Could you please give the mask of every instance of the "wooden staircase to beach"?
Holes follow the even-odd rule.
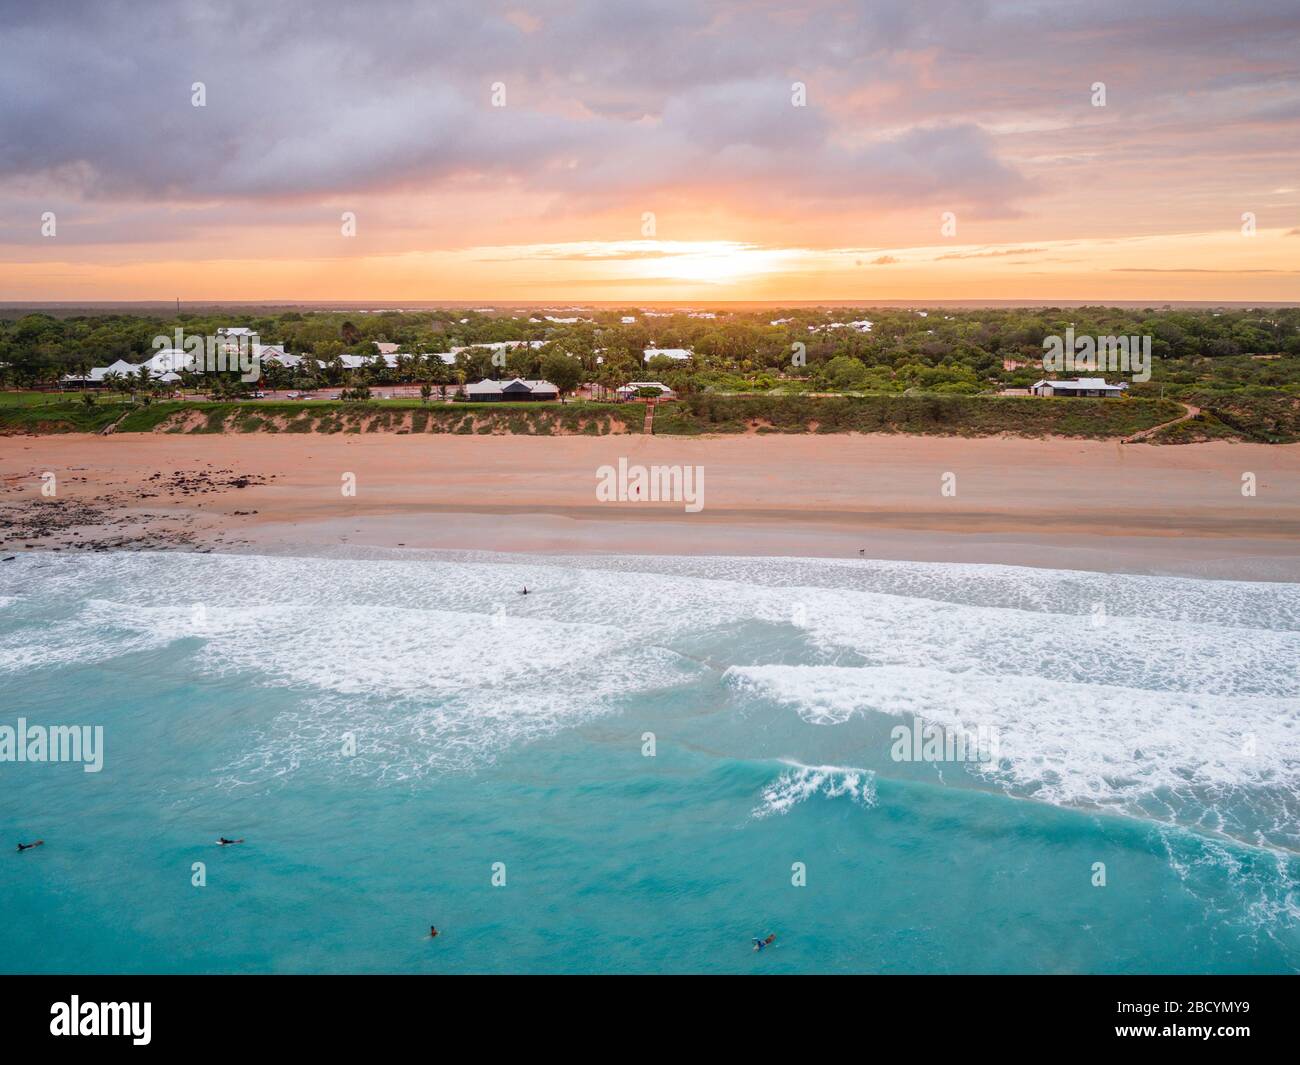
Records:
[[[643,430],[643,435],[653,435],[653,430],[654,413],[656,402],[653,398],[646,401],[646,409]]]
[[[118,426],[126,417],[130,413],[132,408],[127,409],[112,422],[105,426],[99,431],[99,435],[109,435],[115,432]]]

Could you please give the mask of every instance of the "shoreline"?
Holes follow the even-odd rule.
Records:
[[[248,435],[69,436],[30,438],[0,456],[0,518],[7,527],[0,551],[154,549],[268,553],[406,549],[542,554],[786,556],[961,562],[1247,580],[1300,581],[1300,445],[1198,444],[1173,448],[1061,439],[902,437],[883,435],[793,437],[422,437],[374,435],[295,437]],[[705,509],[687,514],[682,503],[598,502],[596,469],[622,458],[632,463],[703,467]],[[56,475],[55,498],[40,494],[45,472]],[[1257,496],[1241,495],[1245,473],[1255,475]],[[956,495],[943,495],[943,475],[953,474]],[[355,495],[342,494],[346,477],[354,477]]]

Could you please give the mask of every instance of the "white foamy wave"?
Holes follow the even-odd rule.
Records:
[[[797,617],[812,641],[830,658],[847,650],[862,656],[870,665],[891,665],[1019,676],[1028,673],[1060,681],[1121,684],[1126,687],[1252,695],[1300,695],[1300,674],[1290,664],[1300,659],[1300,633],[1227,627],[1201,622],[1109,617],[1094,625],[1092,616],[1060,615],[1003,607],[986,607],[901,598],[875,593],[796,588],[778,605],[766,605],[760,614],[772,622],[791,617],[790,597],[803,605]]]
[[[970,763],[968,768],[1015,793],[1054,804],[1113,807],[1148,816],[1159,816],[1252,840],[1262,833],[1285,846],[1295,845],[1296,808],[1300,806],[1300,700],[1268,697],[1231,698],[1201,693],[1156,692],[1105,685],[1070,684],[1034,677],[1005,678],[894,667],[875,668],[765,666],[730,669],[726,680],[742,692],[793,707],[810,724],[835,725],[871,713],[919,718],[965,736],[996,729],[998,760]]]
[[[1169,865],[1189,893],[1195,896],[1208,913],[1274,937],[1279,929],[1294,928],[1300,925],[1300,900],[1297,896],[1297,863],[1294,855],[1277,850],[1248,851],[1226,845],[1222,841],[1189,836],[1177,829],[1162,829],[1160,837]],[[1206,884],[1220,889],[1207,892]],[[1221,890],[1226,883],[1231,890]]]
[[[664,574],[771,588],[803,588],[876,593],[897,598],[1085,617],[1101,602],[1110,617],[1130,617],[1270,629],[1300,629],[1300,584],[1271,581],[1221,580],[1097,572],[1007,565],[829,558],[639,557],[577,557],[555,560],[557,564]]]
[[[156,631],[134,630],[105,623],[106,614],[111,613],[112,604],[92,600],[74,617],[23,627],[0,642],[0,673],[22,672],[28,670],[73,666],[108,661],[123,655],[165,647],[176,636]]]
[[[845,797],[866,808],[875,804],[875,774],[865,769],[834,766],[810,766],[788,761],[790,768],[763,789],[759,804],[752,812],[752,817],[757,819],[786,814],[796,805],[818,794],[831,799]]]
[[[154,606],[93,600],[85,609],[78,625],[123,633],[123,646],[159,646],[178,638],[197,638],[191,664],[210,677],[238,676],[260,684],[301,690],[306,704],[283,714],[251,740],[247,753],[224,769],[238,779],[275,776],[306,761],[335,758],[344,732],[357,738],[357,760],[346,763],[351,772],[363,767],[388,780],[410,779],[436,769],[467,766],[504,748],[608,713],[623,697],[678,686],[700,668],[666,648],[649,646],[614,627],[524,617],[354,605],[323,610],[309,605],[205,606],[198,616],[190,606]]]
[[[1300,594],[1295,586],[1110,576],[998,567],[865,563],[861,567],[842,560],[671,560],[655,559],[589,560],[570,566],[536,559],[498,562],[353,560],[159,554],[71,558],[39,567],[40,594],[77,596],[91,593],[143,606],[172,607],[189,597],[211,609],[302,606],[319,614],[366,607],[447,612],[608,626],[643,641],[687,648],[695,634],[757,622],[794,629],[827,661],[857,655],[867,664],[1040,676],[1066,681],[1242,695],[1300,695],[1300,634],[1287,627]],[[1249,602],[1257,606],[1256,627],[1245,627]],[[536,593],[525,598],[516,593],[524,584]],[[1216,611],[1219,600],[1233,608]]]
[[[1290,629],[1300,597],[1298,586],[1130,577],[997,567],[807,559],[534,558],[401,560],[109,553],[11,562],[0,588],[28,600],[4,615],[20,625],[0,647],[0,670],[16,671],[90,662],[173,644],[204,673],[301,690],[319,705],[327,698],[406,700],[413,720],[442,715],[425,733],[450,737],[480,721],[484,733],[512,736],[520,721],[578,721],[598,704],[678,683],[706,660],[778,690],[777,670],[800,668],[787,695],[809,719],[835,720],[856,711],[854,683],[883,684],[881,712],[990,717],[1026,739],[1015,760],[999,767],[1012,784],[1054,801],[1162,800],[1162,788],[1233,787],[1244,780],[1277,790],[1294,785],[1294,763],[1276,752],[1294,749],[1294,709],[1300,696],[1300,635]],[[1227,749],[1254,732],[1259,753],[1251,763],[1237,763]],[[1094,628],[1088,608],[1094,598],[1106,604],[1104,623]]]

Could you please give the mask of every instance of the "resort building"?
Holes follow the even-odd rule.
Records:
[[[662,357],[680,361],[692,358],[692,352],[686,349],[676,348],[646,348],[643,353],[644,357],[643,361],[647,363],[653,358]]]
[[[1051,380],[1043,379],[1030,386],[1030,393],[1041,396],[1094,397],[1120,397],[1127,386],[1123,384],[1109,384],[1102,378],[1077,378],[1068,380]]]
[[[86,375],[67,374],[63,376],[62,381],[69,384],[77,384],[86,387],[97,388],[106,387],[110,382],[108,378],[115,377],[137,376],[139,367],[124,360],[118,360],[109,366],[92,368]]]
[[[465,386],[465,392],[470,401],[554,401],[558,399],[558,388],[553,384],[544,380],[525,380],[517,378],[507,381],[495,381],[486,379]]]
[[[196,354],[177,348],[167,348],[159,350],[142,364],[147,368],[151,378],[160,378],[166,374],[173,374],[178,371],[191,369],[196,361],[201,368],[203,360],[202,351]]]
[[[672,389],[660,382],[629,382],[615,391],[624,400],[636,397],[642,389],[655,389],[660,393],[659,398],[666,399],[676,398]]]

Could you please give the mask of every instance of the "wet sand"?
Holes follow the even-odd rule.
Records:
[[[0,442],[2,550],[130,548],[303,551],[406,547],[517,552],[856,556],[1007,563],[1039,566],[1300,581],[1300,447],[1221,443],[1163,447],[1073,440],[973,439],[904,436],[582,437],[339,435],[125,435],[12,437]],[[703,510],[688,514],[684,503],[600,502],[597,468],[631,464],[703,467]],[[56,495],[41,496],[42,473],[55,474]],[[1254,474],[1257,495],[1242,495],[1244,474]]]

